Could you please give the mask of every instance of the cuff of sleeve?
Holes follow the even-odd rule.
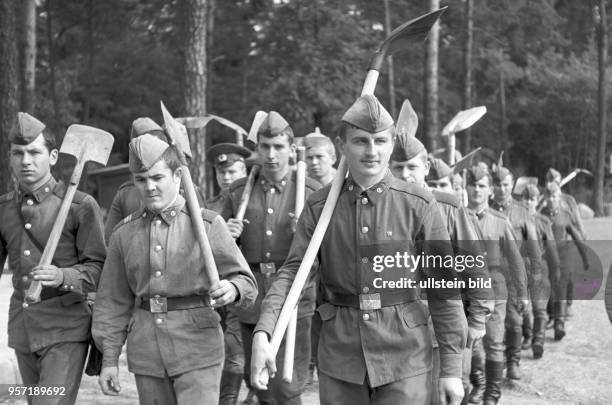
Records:
[[[80,277],[80,271],[73,268],[60,268],[63,274],[63,281],[61,285],[60,284],[60,289],[64,291],[69,291],[73,292],[77,294],[83,294],[82,287],[82,283]]]
[[[274,330],[274,323],[269,321],[262,317],[257,324],[254,330],[254,333],[262,331],[263,332],[267,333],[270,338],[271,338]]]
[[[486,316],[483,312],[478,314],[470,314],[468,318],[468,326],[479,330],[484,330],[486,327]]]
[[[233,277],[230,281],[236,288],[238,295],[235,302],[233,304],[239,308],[243,308],[247,307],[251,305],[251,300],[248,299],[248,283],[240,277]]]
[[[440,353],[440,378],[462,378],[462,363],[463,353]]]
[[[103,356],[102,367],[118,367],[118,363],[119,355],[115,350],[110,349],[106,349],[105,351],[104,349]]]

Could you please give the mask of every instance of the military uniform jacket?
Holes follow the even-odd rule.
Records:
[[[349,178],[345,182],[318,254],[318,271],[320,278],[320,293],[324,302],[318,309],[323,322],[319,342],[318,369],[332,377],[355,384],[362,384],[367,374],[370,386],[375,387],[429,371],[432,365],[432,341],[427,324],[427,310],[421,302],[418,288],[381,286],[378,281],[400,281],[404,279],[439,280],[457,278],[453,269],[443,268],[394,266],[381,270],[374,267],[379,255],[412,254],[452,255],[448,235],[437,205],[431,194],[421,187],[401,181],[388,172],[383,180],[364,192]],[[331,186],[327,186],[310,197],[301,215],[289,255],[263,303],[262,313],[255,331],[264,331],[271,335],[282,305],[294,279],[324,206]],[[462,351],[465,346],[467,326],[459,289],[435,289],[427,290],[428,303],[440,349],[441,377],[461,377]],[[405,299],[402,303],[371,310],[363,310],[349,306],[332,306],[333,297],[339,295],[354,296],[373,293],[388,294],[404,294]]]
[[[540,243],[541,249],[544,253],[545,263],[548,265],[543,268],[546,270],[543,275],[543,279],[547,277],[551,280],[558,280],[560,276],[560,261],[556,243],[552,227],[552,223],[549,218],[542,214],[536,213],[534,216],[536,223],[538,235],[538,239]]]
[[[437,202],[448,231],[455,256],[459,255],[476,257],[480,256],[484,258],[485,250],[474,224],[476,219],[469,217],[475,215],[464,208],[455,195],[437,190],[431,190]],[[491,289],[477,288],[469,288],[469,280],[489,279],[489,272],[485,264],[482,268],[475,264],[457,272],[468,286],[464,291],[464,298],[469,301],[468,322],[470,326],[481,329],[485,329],[486,316],[493,312],[494,306],[494,294]]]
[[[210,288],[197,240],[192,230],[191,219],[183,199],[180,195],[174,204],[157,215],[145,209],[128,216],[112,235],[94,309],[92,333],[98,347],[104,354],[103,366],[116,366],[123,345],[127,338],[128,369],[133,373],[161,377],[167,374],[171,376],[220,363],[223,359],[223,337],[217,313],[209,307],[202,307],[158,313],[153,313],[140,307],[141,302],[157,295],[164,297],[186,297],[206,294]],[[238,306],[249,306],[254,301],[257,290],[253,276],[221,217],[205,209],[202,216],[220,277],[228,279],[236,286],[239,294]]]
[[[48,239],[66,190],[65,185],[52,178],[35,192],[11,192],[0,197],[0,273],[8,256],[14,291],[10,300],[8,334],[8,345],[18,351],[34,352],[56,343],[87,341],[90,336],[91,314],[85,299],[87,293],[96,289],[106,254],[103,236],[102,221],[99,207],[91,196],[77,191],[72,204],[52,262],[63,271],[64,283],[58,288],[43,287],[42,302],[24,307],[25,292],[32,282],[31,271],[40,261],[42,250]],[[36,238],[36,244],[31,238]]]
[[[542,211],[543,215],[550,219],[554,237],[556,241],[559,254],[560,262],[562,266],[568,266],[571,261],[571,255],[575,254],[575,249],[569,249],[568,242],[570,238],[577,242],[584,240],[580,231],[574,223],[574,219],[572,214],[568,209],[561,207],[553,211],[546,207]],[[584,245],[580,243],[575,244],[585,264],[588,260],[587,250]]]
[[[221,191],[218,195],[206,201],[206,208],[212,211],[219,213],[221,213],[225,204],[226,199],[228,199],[229,195],[229,191]]]
[[[512,287],[517,293],[517,298],[521,300],[528,299],[527,284],[527,276],[524,262],[521,256],[513,230],[509,220],[505,215],[488,207],[480,212],[476,213],[482,234],[485,240],[488,268],[491,273],[501,271],[507,287]],[[507,296],[496,296],[496,299],[507,299]]]
[[[245,220],[243,232],[237,241],[257,280],[259,291],[257,300],[254,306],[248,310],[237,309],[237,315],[242,323],[255,324],[259,318],[261,302],[267,291],[271,282],[276,278],[276,273],[266,277],[260,270],[260,263],[274,263],[275,269],[279,270],[287,256],[295,231],[295,212],[296,174],[290,172],[279,182],[274,184],[269,181],[260,173],[254,184],[244,218]],[[229,198],[225,199],[222,215],[226,220],[234,217],[239,205],[247,178],[242,178],[237,180],[230,185]],[[314,314],[315,298],[314,281],[311,282],[298,306],[298,318]],[[321,187],[319,183],[307,177],[305,185],[305,199]]]
[[[572,195],[565,193],[561,193],[561,201],[562,207],[569,211],[571,215],[572,223],[577,229],[580,233],[582,240],[586,240],[586,234],[578,206],[578,205],[575,199]]]

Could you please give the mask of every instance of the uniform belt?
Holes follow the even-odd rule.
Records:
[[[189,309],[203,307],[209,307],[211,298],[207,293],[203,295],[198,295],[182,297],[163,297],[157,296],[149,299],[143,297],[140,306],[143,309],[155,313]]]
[[[349,307],[365,310],[379,309],[383,307],[388,307],[414,301],[416,298],[414,292],[408,291],[391,291],[389,292],[353,295],[333,293],[327,293],[324,301],[336,306]]]

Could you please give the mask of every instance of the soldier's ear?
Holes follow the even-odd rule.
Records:
[[[56,149],[52,149],[49,154],[50,158],[49,159],[50,166],[54,166],[57,162],[59,157],[59,151]]]
[[[182,167],[178,167],[173,173],[173,179],[175,183],[180,183],[182,175]]]

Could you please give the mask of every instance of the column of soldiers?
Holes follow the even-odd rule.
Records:
[[[255,164],[259,166],[243,217],[237,218],[247,181],[248,148],[220,143],[207,152],[215,167],[220,194],[206,203],[201,213],[221,280],[213,284],[206,278],[205,266],[181,189],[181,166],[177,149],[169,144],[165,130],[148,118],[134,121],[129,148],[129,167],[134,179],[119,188],[104,228],[99,208],[91,196],[80,192],[75,196],[52,266],[37,265],[66,187],[50,174],[59,154],[55,139],[42,122],[21,112],[10,135],[10,167],[17,184],[15,191],[0,197],[0,265],[8,258],[14,286],[9,313],[9,344],[15,351],[25,384],[64,385],[67,394],[59,398],[28,397],[29,404],[75,403],[91,337],[103,355],[99,381],[103,394],[119,395],[121,387],[117,362],[127,341],[127,360],[142,404],[236,403],[243,377],[251,393],[248,402],[264,404],[300,404],[303,391],[316,366],[321,404],[496,404],[500,400],[503,377],[519,379],[520,346],[531,347],[534,358],[542,358],[548,303],[556,340],[563,339],[572,286],[564,240],[584,240],[584,230],[574,204],[560,192],[560,177],[550,170],[543,200],[536,186],[526,187],[520,203],[511,196],[514,180],[507,168],[478,164],[459,174],[439,159],[431,159],[420,141],[396,134],[393,118],[373,95],[360,96],[343,116],[336,145],[349,167],[337,203],[298,305],[293,381],[282,380],[284,343],[274,357],[270,342],[276,321],[322,212],[335,172],[336,150],[331,140],[318,132],[304,137],[310,178],[305,179],[305,207],[298,221],[295,211],[296,176],[289,160],[296,149],[292,127],[279,113],[271,111],[257,132]],[[377,271],[374,257],[398,252],[439,256],[473,255],[486,257],[483,267],[470,266],[465,270],[434,262],[409,269],[396,264]],[[35,279],[44,285],[41,303],[28,305],[23,293]],[[406,280],[447,286],[443,288],[380,288]],[[491,287],[458,288],[451,280],[492,280]],[[97,291],[93,314],[86,296]],[[583,248],[579,250],[587,267],[589,261]],[[261,377],[266,368],[271,379]]]

